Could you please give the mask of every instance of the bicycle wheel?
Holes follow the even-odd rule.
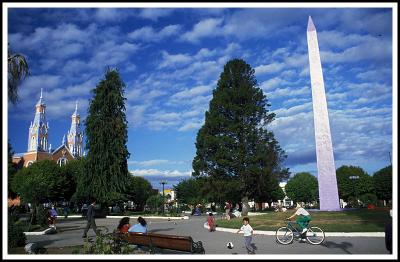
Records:
[[[290,228],[286,227],[280,227],[280,228],[276,230],[276,240],[281,244],[286,245],[292,243],[294,238],[293,232]]]
[[[325,237],[325,234],[323,230],[318,227],[309,227],[306,234],[306,238],[310,244],[316,245],[320,244],[324,241]]]

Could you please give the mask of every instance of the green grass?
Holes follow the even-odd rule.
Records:
[[[357,210],[333,212],[317,211],[310,211],[310,215],[312,216],[311,226],[317,226],[321,228],[326,232],[384,232],[385,221],[386,222],[390,220],[389,210],[376,210],[360,209]],[[250,216],[250,224],[254,230],[259,230],[274,231],[278,228],[287,224],[284,219],[293,214],[296,210],[289,210],[286,212],[270,212],[266,214],[255,216]],[[220,227],[232,228],[239,229],[242,225],[242,217],[229,220],[218,219],[216,224]]]

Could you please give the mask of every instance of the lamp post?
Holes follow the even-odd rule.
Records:
[[[349,179],[351,179],[353,182],[353,189],[357,203],[358,206],[358,204],[357,193],[355,185],[355,180],[359,179],[359,176],[350,176]]]
[[[167,184],[167,181],[164,180],[159,183],[162,184],[163,188],[162,191],[163,189],[162,194],[163,192],[162,204],[163,202],[162,209],[162,213],[164,216],[164,205],[165,207],[164,198],[164,185]]]

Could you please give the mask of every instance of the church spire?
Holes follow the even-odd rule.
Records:
[[[44,105],[43,100],[43,88],[41,88],[40,94],[40,98],[36,105],[37,107],[43,105]]]
[[[75,104],[75,110],[71,117],[72,119],[71,123],[71,127],[67,135],[68,139],[67,145],[71,152],[75,157],[79,155],[79,157],[83,155],[83,131],[81,131],[80,118],[80,116],[78,112],[78,101],[76,101]]]
[[[78,103],[78,101],[76,101],[75,106],[75,110],[74,114],[77,115]]]
[[[40,97],[35,107],[35,113],[34,120],[31,124],[29,130],[28,151],[48,151],[48,130],[49,128],[48,123],[46,120],[45,112],[46,106],[43,101],[43,90],[41,87]]]

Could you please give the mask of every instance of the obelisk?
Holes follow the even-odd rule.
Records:
[[[332,144],[328,113],[321,62],[320,57],[316,29],[310,16],[308,21],[307,36],[310,70],[313,106],[314,121],[316,148],[316,152],[318,175],[319,197],[320,210],[327,211],[333,211],[340,210],[338,191]]]

